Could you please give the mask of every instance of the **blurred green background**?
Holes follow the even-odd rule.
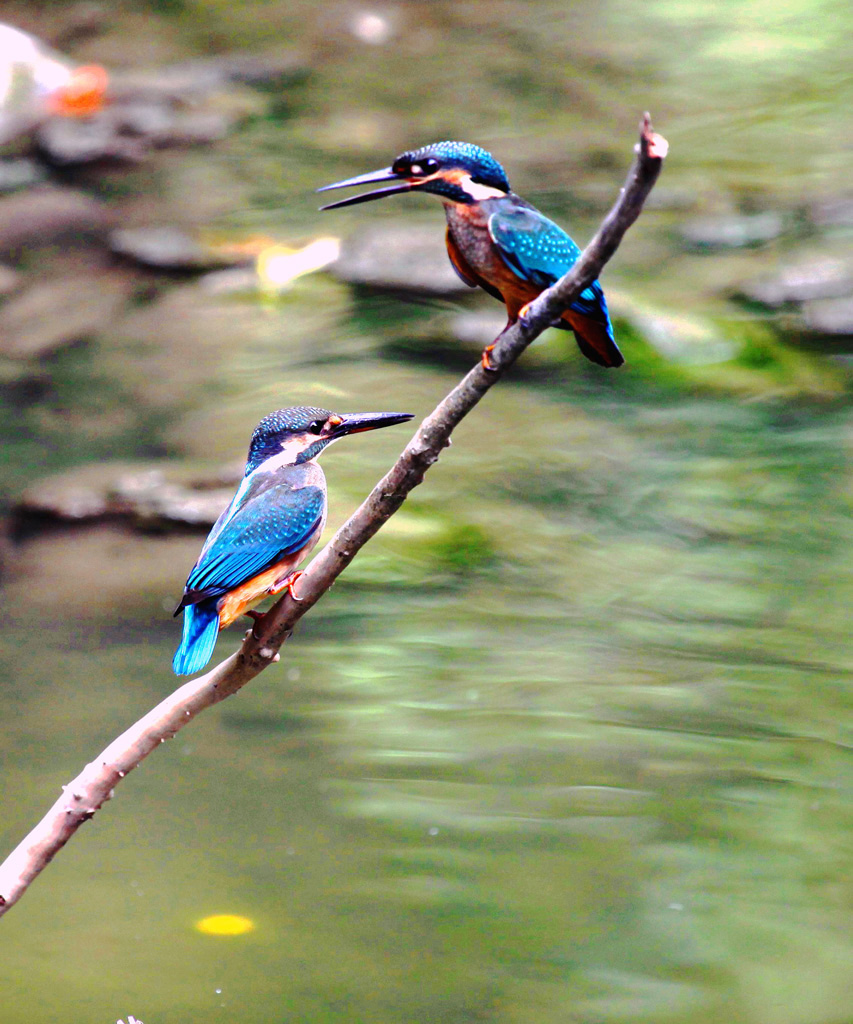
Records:
[[[3,1024],[141,1018],[145,1023],[378,1022],[846,1024],[851,1018],[850,726],[851,476],[850,331],[821,331],[818,305],[744,301],[740,289],[793,266],[853,268],[850,255],[851,6],[842,0],[363,3],[130,0],[109,5],[98,30],[64,46],[78,60],[129,72],[237,50],[295,53],[287,77],[224,92],[242,115],[227,137],[209,146],[158,151],[142,162],[50,171],[52,182],[97,198],[125,225],[168,223],[222,242],[261,236],[289,244],[396,224],[444,233],[439,204],[413,197],[319,215],[313,187],[387,164],[398,151],[445,137],[473,141],[496,153],[517,190],[586,242],[623,181],[643,109],[672,147],[655,195],[603,276],[627,367],[607,373],[582,361],[566,336],[548,333],[456,432],[451,450],[285,646],[281,663],[191,725],[137,770],[0,924],[0,998]],[[7,510],[48,475],[115,481],[127,467],[164,470],[170,481],[211,477],[243,457],[253,425],[276,406],[310,402],[340,411],[399,408],[426,415],[490,338],[461,346],[452,338],[460,312],[500,312],[485,295],[407,300],[318,273],[280,294],[216,294],[195,275],[134,277],[132,298],[108,327],[4,376],[0,497]],[[0,839],[10,850],[87,761],[175,686],[169,663],[181,629],[170,614],[205,533],[136,530],[111,520],[11,534],[5,547],[0,648]],[[340,444],[324,458],[334,527],[354,508],[407,440],[402,427]],[[25,248],[12,262],[29,283],[116,272],[85,241]],[[75,4],[7,3],[2,17],[50,40]],[[200,934],[197,920],[221,912],[249,917],[255,929],[237,938]],[[217,657],[236,648],[238,628],[221,637]]]

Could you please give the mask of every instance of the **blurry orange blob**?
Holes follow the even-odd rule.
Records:
[[[253,930],[255,926],[253,921],[243,916],[227,914],[207,916],[195,923],[195,928],[201,933],[214,936],[237,936],[245,934]]]
[[[68,82],[53,93],[50,98],[50,107],[54,113],[64,116],[79,117],[91,115],[102,108],[107,88],[108,78],[106,71],[102,67],[95,65],[80,66],[72,71]]]

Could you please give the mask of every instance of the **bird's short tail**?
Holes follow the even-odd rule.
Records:
[[[624,357],[615,342],[609,319],[603,323],[569,310],[565,317],[574,333],[578,345],[583,355],[592,362],[607,368],[621,366],[624,362]]]
[[[564,315],[563,320],[574,333],[581,352],[589,360],[604,367],[620,367],[624,362],[624,358],[615,342],[605,295],[598,280],[587,287]]]
[[[173,659],[173,671],[179,675],[188,675],[199,671],[206,666],[212,655],[219,630],[219,616],[215,601],[209,600],[195,604],[191,604],[185,607],[182,639]]]

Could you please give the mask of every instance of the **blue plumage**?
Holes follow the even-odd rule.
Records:
[[[348,434],[404,422],[412,414],[394,413],[340,414],[313,407],[293,407],[272,412],[259,423],[251,438],[244,477],[231,503],[215,523],[189,576],[176,615],[184,611],[183,637],[172,662],[176,674],[189,674],[203,669],[211,656],[219,630],[250,610],[259,600],[292,584],[295,568],[319,540],[326,519],[326,485],[322,470],[314,460],[331,443]]]
[[[491,237],[508,267],[523,279],[543,289],[551,286],[573,266],[580,255],[580,249],[565,231],[538,210],[517,199],[500,200],[500,208],[489,217],[488,226]],[[603,291],[598,281],[594,281],[569,308],[604,325],[611,340],[613,335]]]
[[[219,630],[219,615],[216,600],[209,600],[196,604],[190,604],[185,608],[182,639],[173,659],[173,670],[177,675],[192,674],[201,670],[209,661],[214,649]]]
[[[474,144],[445,140],[400,154],[391,166],[324,186],[319,191],[383,182],[386,186],[323,206],[323,210],[352,205],[406,192],[419,191],[435,194],[443,200],[448,228],[446,239],[449,258],[457,274],[467,284],[480,287],[507,305],[508,325],[514,323],[534,298],[570,270],[580,256],[580,249],[560,227],[511,190],[504,169],[489,152]],[[603,367],[619,367],[625,361],[616,344],[603,292],[596,281],[562,315],[557,326],[573,332],[582,354]],[[489,346],[483,354],[483,365],[490,369]]]
[[[313,532],[321,522],[325,508],[325,492],[316,486],[293,487],[293,479],[284,479],[281,483],[263,487],[268,481],[258,478],[244,491],[238,493],[223,522],[215,527],[187,581],[187,589],[196,597],[201,595],[215,597],[235,588],[304,547]]]
[[[330,438],[321,439],[317,436],[330,415],[330,410],[315,407],[293,407],[274,411],[263,418],[252,433],[245,471],[246,478],[266,460],[278,454],[281,450],[281,438],[291,435],[307,434],[311,436],[312,445],[320,443],[320,448],[309,457],[314,457],[330,442]],[[297,457],[301,461],[306,461],[304,450]]]
[[[510,187],[505,170],[492,154],[481,147],[470,143],[455,141],[443,141],[409,151],[396,158],[392,169],[409,167],[430,161],[452,166],[467,172],[475,182],[509,193]]]

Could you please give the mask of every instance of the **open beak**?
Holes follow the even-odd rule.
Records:
[[[327,210],[362,203],[386,196],[409,191],[418,187],[418,183],[402,177],[390,167],[323,186],[315,191],[319,192],[368,184],[391,181],[398,184],[364,193],[323,206],[320,210]]]
[[[333,424],[332,439],[336,439],[349,434],[368,431],[405,422],[413,418],[413,414],[390,412],[372,413],[346,414],[341,414],[337,417],[341,423]]]

